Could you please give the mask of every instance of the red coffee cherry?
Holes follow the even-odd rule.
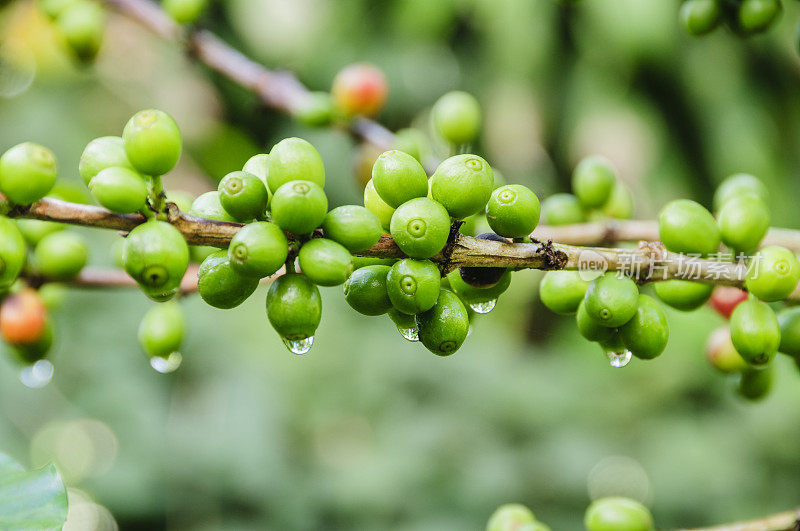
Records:
[[[29,344],[38,341],[45,331],[47,318],[47,310],[37,292],[31,289],[24,289],[19,292],[8,297],[0,305],[0,335],[4,341],[13,344]]]
[[[340,109],[347,115],[361,115],[372,116],[378,114],[384,106],[388,93],[388,85],[384,73],[374,65],[367,63],[356,63],[343,68],[334,79],[331,91],[335,102]]]

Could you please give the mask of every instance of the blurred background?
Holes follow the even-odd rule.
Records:
[[[70,529],[338,529],[453,530],[482,529],[495,506],[512,501],[524,503],[554,529],[578,529],[589,499],[610,494],[628,495],[650,505],[659,528],[707,525],[793,508],[800,497],[800,376],[794,364],[780,356],[775,390],[763,403],[745,403],[733,391],[734,383],[715,373],[702,354],[708,334],[723,320],[706,307],[690,315],[667,309],[672,333],[667,351],[658,359],[614,370],[598,347],[581,339],[572,320],[545,311],[536,294],[540,272],[520,272],[494,312],[476,319],[469,340],[453,358],[438,358],[401,338],[388,318],[366,318],[348,309],[338,288],[323,288],[324,317],[312,352],[303,357],[291,355],[268,325],[264,309],[265,287],[237,310],[217,311],[193,296],[183,300],[190,324],[180,371],[162,376],[150,368],[136,341],[137,324],[151,303],[133,289],[103,293],[70,290],[55,317],[58,334],[53,382],[40,389],[26,388],[9,356],[0,357],[0,449],[33,467],[55,460],[70,490]],[[512,182],[530,185],[540,197],[569,189],[570,170],[580,157],[597,152],[611,159],[636,197],[636,218],[649,219],[672,197],[691,197],[709,206],[714,185],[733,172],[751,172],[769,184],[774,226],[797,227],[797,180],[800,169],[800,64],[793,39],[800,5],[788,1],[779,24],[763,36],[742,40],[721,29],[706,38],[690,38],[678,23],[679,0],[384,0],[231,0],[215,2],[201,24],[271,68],[292,69],[313,90],[329,90],[334,73],[353,61],[371,61],[387,72],[390,100],[379,119],[393,129],[427,123],[427,109],[445,91],[462,88],[476,94],[485,112],[485,127],[478,150]],[[141,108],[158,107],[175,116],[187,145],[179,166],[165,181],[166,188],[202,192],[283,137],[302,136],[317,146],[325,161],[330,205],[361,202],[361,185],[354,169],[366,155],[344,132],[303,128],[286,117],[260,107],[257,98],[191,62],[181,50],[111,11],[102,50],[93,67],[78,67],[65,52],[52,27],[29,0],[0,3],[0,150],[29,139],[51,147],[58,157],[62,179],[81,183],[76,167],[84,145],[95,136],[120,134],[127,117]],[[113,232],[92,231],[92,264],[109,266]]]

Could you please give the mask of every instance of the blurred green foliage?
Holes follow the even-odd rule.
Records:
[[[185,302],[190,330],[180,371],[161,376],[149,368],[136,343],[137,324],[150,303],[137,292],[70,292],[55,318],[59,332],[54,382],[42,389],[25,389],[7,355],[0,361],[0,448],[35,467],[54,458],[70,489],[79,489],[111,511],[123,529],[479,529],[499,503],[522,501],[554,529],[576,529],[591,495],[626,494],[649,503],[660,528],[699,525],[761,515],[795,506],[799,497],[800,378],[794,365],[780,358],[775,393],[760,404],[742,403],[733,392],[733,382],[715,374],[702,355],[706,336],[721,320],[706,309],[690,315],[670,311],[671,341],[661,358],[612,370],[598,349],[580,339],[571,320],[546,313],[535,295],[539,272],[521,272],[494,312],[476,319],[472,335],[455,357],[440,359],[400,339],[388,318],[368,319],[349,311],[338,288],[324,288],[324,317],[313,351],[301,359],[288,353],[266,322],[263,288],[239,309],[218,312],[192,297]],[[733,172],[752,172],[769,184],[774,224],[792,227],[800,221],[795,197],[800,135],[799,63],[792,41],[800,6],[787,2],[781,22],[768,34],[743,41],[722,30],[700,40],[689,37],[678,26],[679,1],[605,0],[560,3],[554,0],[232,0],[216,3],[203,23],[271,67],[293,69],[314,90],[327,90],[335,72],[350,61],[370,60],[384,69],[390,82],[390,102],[380,119],[394,128],[426,123],[426,110],[442,92],[456,88],[473,92],[484,106],[486,125],[479,151],[511,181],[532,186],[541,197],[568,189],[571,168],[582,155],[600,153],[611,159],[637,198],[637,218],[648,219],[671,197],[693,197],[709,206],[714,184]],[[84,145],[96,135],[119,134],[126,118],[139,108],[158,107],[177,117],[188,148],[166,187],[202,192],[252,154],[291,134],[305,137],[318,147],[326,164],[331,206],[359,202],[361,191],[351,172],[356,147],[343,132],[301,129],[283,116],[261,109],[253,96],[187,62],[181,52],[120,17],[113,17],[95,69],[70,67],[45,23],[36,17],[29,2],[17,1],[0,10],[0,34],[23,66],[25,53],[38,59],[37,75],[28,89],[0,99],[0,147],[31,139],[55,150],[63,179],[78,183],[77,162]],[[92,264],[108,264],[114,235],[93,230]]]

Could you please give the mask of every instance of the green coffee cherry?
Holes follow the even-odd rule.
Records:
[[[344,291],[345,299],[354,310],[365,315],[374,316],[385,314],[393,307],[387,291],[387,277],[391,267],[384,265],[368,265],[355,270],[344,284]]]
[[[69,6],[58,15],[56,22],[57,26],[69,47],[80,61],[89,61],[95,58],[99,51],[102,43],[106,16],[105,9],[99,3],[87,1],[80,1]]]
[[[590,316],[586,311],[585,300],[581,300],[576,313],[576,321],[577,327],[581,335],[588,340],[603,343],[609,343],[617,334],[617,329],[607,327]]]
[[[16,219],[15,222],[25,240],[29,245],[34,246],[45,236],[51,233],[65,229],[65,225],[60,223],[33,219]]]
[[[268,184],[269,162],[269,154],[257,154],[250,158],[243,167],[243,171],[257,176],[264,184],[268,193],[267,208],[269,208],[272,196],[272,192],[269,188]]]
[[[258,278],[262,278],[274,274],[283,266],[288,256],[288,241],[283,231],[276,224],[268,222],[255,222],[247,225],[238,231],[233,237],[228,249],[228,257],[232,269],[240,275]]]
[[[792,307],[781,310],[777,315],[781,333],[779,351],[800,360],[800,307]]]
[[[87,144],[81,156],[79,164],[79,171],[84,183],[88,186],[93,178],[103,169],[114,167],[133,169],[132,165],[128,159],[125,150],[122,138],[114,136],[107,136],[94,139]]]
[[[432,198],[442,204],[446,209],[450,216],[461,219],[484,210],[494,188],[494,178],[492,169],[486,161],[477,155],[466,154],[451,157],[442,162],[431,177],[430,182],[430,193]]]
[[[773,359],[779,347],[781,335],[779,322],[773,310],[764,302],[754,299],[750,299],[740,303],[734,310],[730,319],[731,340],[738,353],[751,365],[760,366],[766,365]]]
[[[722,12],[719,0],[687,0],[682,5],[680,11],[680,17],[682,22],[688,33],[697,36],[704,35],[715,29],[720,23],[722,19]]]
[[[193,24],[203,13],[207,6],[207,0],[162,0],[162,7],[167,14],[171,17],[179,24]]]
[[[575,313],[585,296],[589,283],[581,278],[581,274],[577,271],[548,271],[544,276],[539,286],[539,295],[543,304],[552,311],[559,314],[566,315]]]
[[[493,191],[486,207],[486,218],[493,231],[501,236],[512,238],[520,238],[529,236],[538,223],[541,209],[539,201],[535,193],[525,186],[519,185],[505,185]]]
[[[275,330],[284,340],[297,341],[309,338],[313,336],[321,320],[322,302],[318,287],[303,274],[290,273],[283,275],[273,282],[267,294],[266,305],[268,319]]]
[[[724,203],[717,216],[722,242],[731,249],[742,252],[748,252],[756,248],[768,230],[770,222],[770,212],[766,205],[758,198],[744,195],[740,195],[730,199]]]
[[[271,198],[271,192],[267,184],[269,169],[269,154],[258,154],[251,157],[245,164],[241,170],[259,177],[265,185]]]
[[[605,158],[598,156],[591,156],[583,159],[576,167],[572,176],[572,185],[573,191],[581,204],[589,208],[598,208],[604,205],[609,199],[616,182],[615,173],[609,162]]]
[[[26,253],[26,245],[25,240],[13,220],[0,215],[0,289],[6,289],[17,279],[25,263]]]
[[[79,234],[68,231],[59,231],[46,236],[36,245],[33,255],[33,262],[37,270],[46,277],[57,280],[68,280],[78,275],[87,262],[88,258],[88,248],[86,242]]]
[[[539,521],[535,522],[524,524],[516,528],[516,531],[551,531],[551,528],[545,524]]]
[[[504,274],[508,268],[496,267],[460,267],[458,270],[463,281],[471,286],[478,288],[488,288],[496,285],[502,279]],[[495,241],[499,243],[509,243],[505,239],[492,232],[487,232],[475,236],[476,239]]]
[[[40,287],[38,291],[42,302],[48,311],[53,311],[59,309],[63,306],[67,296],[67,289],[63,284],[59,283],[51,282]]]
[[[465,304],[472,305],[490,302],[495,300],[509,288],[511,280],[511,271],[505,270],[498,282],[490,287],[484,288],[475,287],[465,282],[462,277],[459,270],[453,270],[446,277],[449,283],[451,289]]]
[[[603,338],[597,342],[607,356],[610,354],[616,357],[626,348],[619,330],[618,328],[610,328],[611,332],[607,338]],[[615,361],[613,357],[608,360],[611,361]],[[617,366],[616,364],[611,366]]]
[[[91,200],[90,195],[84,187],[75,182],[61,181],[57,181],[51,190],[46,196],[47,197],[58,200],[81,204],[91,204]]]
[[[390,267],[399,260],[395,258],[383,258],[371,257],[353,256],[354,267],[354,271],[355,270],[365,267],[376,265],[385,265]]]
[[[44,330],[39,338],[35,341],[31,343],[21,343],[12,345],[8,344],[8,350],[21,362],[25,364],[31,364],[45,358],[52,348],[54,337],[53,323],[51,319],[47,319]]]
[[[709,284],[682,280],[668,280],[655,283],[654,288],[656,294],[661,301],[672,307],[682,311],[692,311],[704,305],[711,296],[714,286]]]
[[[440,287],[440,273],[438,268],[433,262],[426,260],[403,259],[394,264],[387,275],[387,292],[394,308],[406,314],[417,314],[431,309],[438,299]]]
[[[123,246],[123,268],[142,288],[148,296],[162,302],[175,294],[187,269],[189,257],[188,247],[181,233],[172,225],[166,222],[155,220],[150,220],[134,228],[125,239]]]
[[[297,235],[308,234],[321,225],[327,213],[328,201],[324,191],[320,186],[310,181],[289,181],[276,190],[273,197],[271,206],[272,220],[284,230]]]
[[[426,172],[418,160],[406,153],[396,150],[383,152],[375,162],[372,169],[372,182],[375,190],[384,202],[390,206],[395,208],[412,199],[419,197],[426,197],[428,192],[428,181]]]
[[[172,117],[160,110],[151,109],[138,112],[125,125],[122,136],[125,149],[128,159],[139,172],[146,175],[155,176],[164,175],[174,168],[180,158],[182,146],[181,135],[178,126]]]
[[[42,12],[51,19],[56,19],[67,7],[84,0],[39,0],[37,3]]]
[[[450,218],[446,210],[439,202],[426,198],[416,198],[405,203],[396,210],[391,219],[390,232],[395,242],[404,253],[413,258],[426,259],[436,255],[446,245],[450,230]]]
[[[800,263],[794,253],[785,248],[777,246],[772,246],[761,249],[750,261],[745,278],[745,285],[748,291],[760,299],[770,302],[782,300],[792,293],[800,280]]]
[[[168,302],[152,306],[143,317],[138,330],[138,338],[141,348],[148,357],[167,357],[174,352],[178,351],[183,340],[185,329],[185,320],[182,308],[176,302]]]
[[[609,272],[593,280],[590,284],[585,294],[585,309],[588,316],[607,327],[618,327],[628,322],[636,314],[639,298],[639,292],[635,282],[628,277],[620,277],[613,273]]]
[[[738,29],[747,34],[752,34],[762,32],[768,29],[778,17],[782,9],[781,0],[742,0],[739,5],[738,16]]]
[[[740,395],[744,398],[755,401],[764,398],[771,390],[774,378],[774,366],[768,366],[760,369],[749,369],[742,372],[740,378],[737,390]]]
[[[486,525],[486,531],[515,531],[522,528],[526,524],[537,522],[534,515],[525,505],[514,503],[508,503],[500,506],[493,512]]]
[[[353,271],[353,258],[349,251],[343,246],[332,240],[321,238],[315,238],[302,245],[298,255],[298,259],[302,272],[314,283],[321,286],[334,286],[343,284]]]
[[[395,131],[395,141],[396,149],[410,155],[422,163],[424,154],[429,150],[427,137],[423,132],[418,129],[412,128],[406,128]]]
[[[760,199],[766,204],[769,202],[769,192],[765,185],[757,178],[748,174],[734,174],[723,181],[716,189],[713,200],[714,210],[719,211],[729,199],[741,195],[754,196]]]
[[[195,263],[200,263],[211,254],[218,251],[219,248],[211,246],[202,246],[193,245],[189,246],[190,256],[191,261]]]
[[[716,252],[720,244],[720,232],[716,222],[711,213],[698,203],[686,199],[672,200],[659,213],[658,220],[660,240],[669,251],[680,253],[697,253],[704,255]]]
[[[584,525],[588,531],[652,531],[654,527],[652,516],[647,508],[640,503],[631,499],[620,497],[609,497],[594,500],[587,509],[584,518]]]
[[[390,225],[395,209],[382,200],[375,190],[372,180],[370,178],[364,190],[364,207],[377,216],[383,229],[388,232],[390,229]]]
[[[415,316],[401,312],[393,308],[389,310],[388,315],[397,328],[398,332],[407,340],[412,341],[418,341],[418,331]]]
[[[367,208],[355,205],[346,205],[335,208],[326,214],[322,226],[325,237],[335,241],[342,245],[352,253],[356,253],[372,247],[379,241],[382,233],[382,227],[379,218]]]
[[[637,311],[633,318],[620,328],[620,336],[626,348],[636,357],[642,359],[652,359],[660,355],[666,347],[669,336],[669,328],[665,313],[657,301],[646,295],[639,295]]]
[[[439,356],[449,356],[458,350],[466,338],[469,330],[469,317],[466,309],[457,295],[447,290],[442,289],[436,303],[432,308],[416,316],[420,342],[429,350]]]
[[[220,221],[233,222],[236,220],[223,208],[218,191],[210,191],[202,194],[196,198],[189,209],[188,214],[202,218]]]
[[[229,309],[238,306],[243,302],[254,292],[258,285],[258,278],[240,275],[233,269],[226,250],[220,250],[208,256],[201,264],[198,270],[198,291],[204,301],[211,306],[222,309]]]
[[[219,199],[225,211],[238,221],[245,222],[264,217],[269,197],[267,189],[263,182],[255,175],[242,171],[236,171],[228,174],[221,180],[218,187]]]
[[[482,119],[480,106],[475,97],[468,93],[460,91],[452,91],[442,96],[435,104],[432,110],[432,117],[434,126],[443,139],[454,145],[461,145],[471,143],[477,138],[480,131]]]
[[[121,167],[110,167],[100,171],[89,183],[89,188],[93,196],[99,204],[114,212],[121,213],[132,213],[144,209],[148,195],[148,190],[143,177],[132,169]]]
[[[55,157],[51,151],[40,145],[30,142],[25,142],[14,146],[5,152],[0,159],[0,190],[13,203],[24,205],[29,205],[41,199],[49,193],[55,183],[57,175],[57,165]]]
[[[328,125],[334,120],[336,113],[336,107],[330,93],[326,92],[310,92],[308,96],[293,112],[294,118],[303,124],[313,127],[322,127]]]
[[[736,350],[731,341],[729,326],[721,326],[713,331],[709,338],[706,348],[706,355],[708,360],[715,369],[724,374],[739,373],[751,367],[741,356]]]
[[[607,202],[603,205],[601,210],[604,215],[616,219],[631,219],[633,215],[634,207],[633,197],[630,189],[619,181],[617,181]]]
[[[267,182],[270,190],[273,194],[283,185],[291,181],[310,181],[322,188],[325,183],[325,172],[323,162],[317,150],[308,142],[299,138],[287,138],[274,145],[269,155]]]
[[[559,193],[548,197],[542,202],[543,220],[548,224],[554,226],[565,225],[586,222],[586,215],[579,201],[574,195],[567,193]]]

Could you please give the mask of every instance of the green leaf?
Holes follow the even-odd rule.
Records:
[[[39,469],[28,472],[18,463],[4,454],[0,454],[0,530],[60,530],[66,521],[67,511],[67,499],[66,490],[55,465],[51,463]]]

